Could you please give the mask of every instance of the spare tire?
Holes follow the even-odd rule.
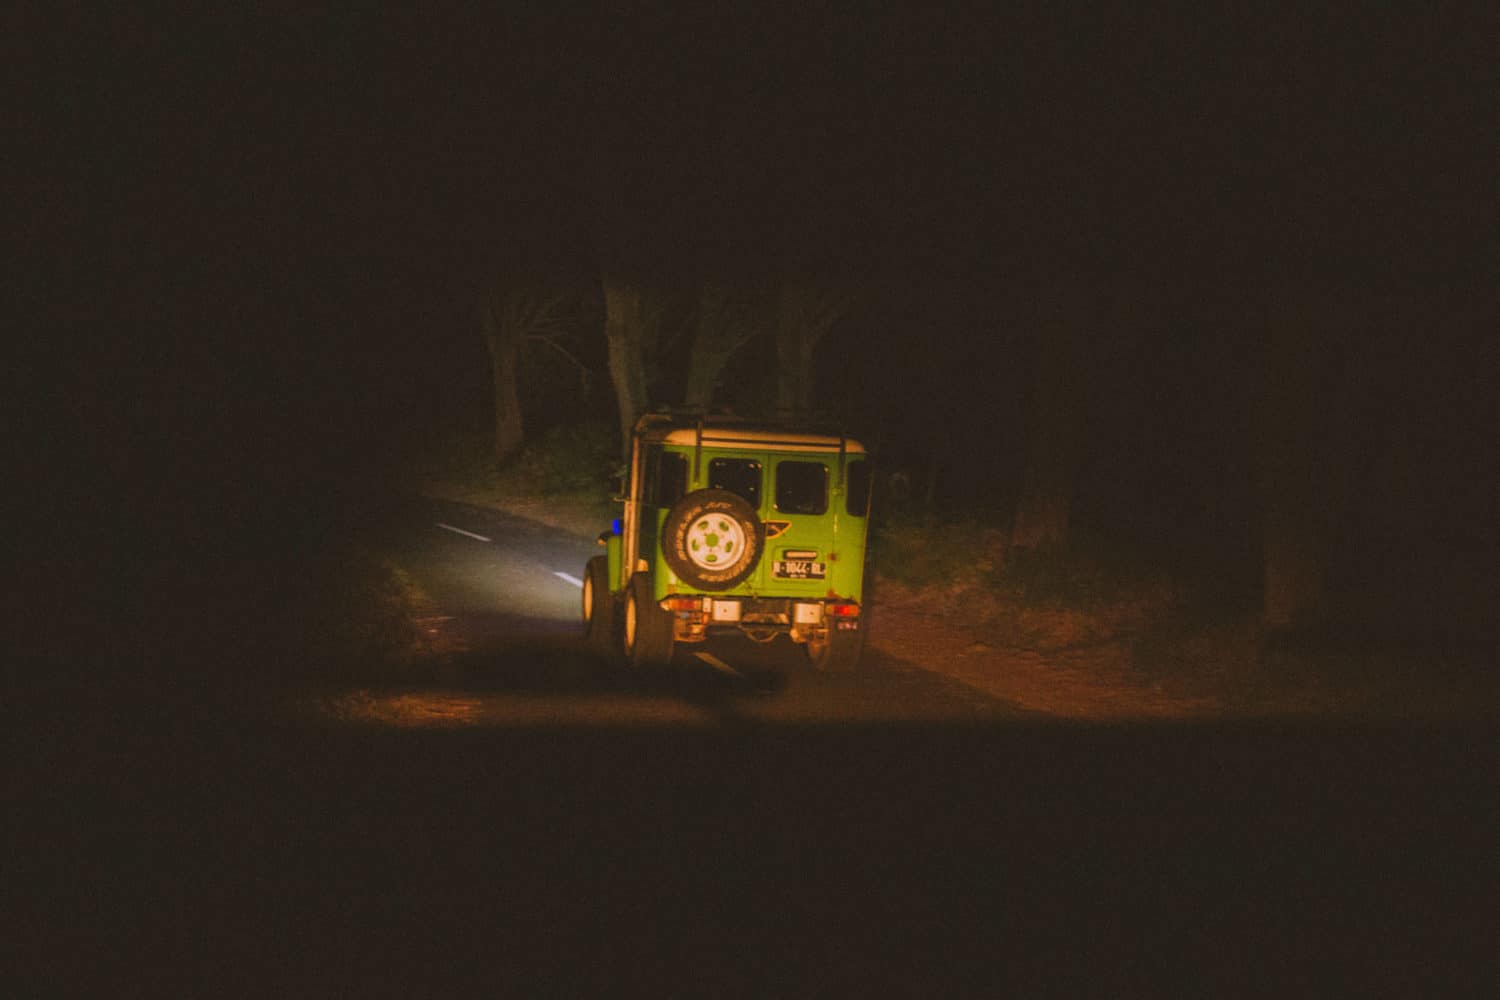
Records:
[[[670,509],[664,522],[661,545],[666,562],[679,579],[690,586],[707,591],[726,591],[746,579],[759,563],[764,547],[764,527],[750,504],[737,494],[721,489],[702,489],[687,494]]]

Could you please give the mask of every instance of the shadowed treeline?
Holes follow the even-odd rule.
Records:
[[[33,47],[25,64],[37,102],[17,224],[31,253],[17,280],[33,336],[15,368],[24,384],[22,545],[51,609],[147,599],[157,572],[189,580],[302,537],[311,545],[389,482],[411,439],[498,428],[530,438],[564,424],[618,421],[621,386],[632,388],[626,409],[690,399],[745,408],[788,397],[845,418],[929,511],[983,516],[1014,545],[1120,547],[1215,582],[1278,629],[1327,624],[1461,638],[1488,634],[1496,548],[1487,370],[1496,308],[1481,253],[1496,210],[1491,176],[1478,166],[1495,91],[1466,83],[1488,62],[1469,34],[1436,39],[1421,18],[1273,25],[1248,12],[1142,25],[1128,12],[1072,16],[1033,10],[954,19],[819,14],[733,26],[706,17],[624,26],[608,18],[521,15],[469,32],[425,16],[321,15],[293,22],[211,14],[155,34],[121,16],[67,25],[69,45]],[[560,287],[575,300],[536,329],[511,369],[520,401],[498,417],[478,301],[534,286]],[[608,281],[658,299],[656,338],[633,364],[611,363]],[[788,335],[786,289],[839,291],[836,318]],[[110,628],[85,609],[77,629]]]

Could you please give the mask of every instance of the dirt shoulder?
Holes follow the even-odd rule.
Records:
[[[879,595],[872,604],[869,643],[881,651],[1031,710],[1080,721],[1213,718],[1224,715],[1222,700],[1203,694],[1171,690],[1167,684],[1144,677],[1132,667],[1130,643],[1120,639],[1093,640],[1051,649],[1005,644],[990,627],[958,623],[945,609],[962,605],[971,596],[961,592],[914,591],[884,580],[876,582]]]

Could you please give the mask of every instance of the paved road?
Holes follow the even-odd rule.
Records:
[[[396,521],[390,550],[436,605],[426,623],[444,651],[446,666],[433,688],[339,704],[338,710],[352,717],[401,725],[605,724],[650,723],[691,726],[724,723],[982,722],[1028,715],[1018,707],[869,648],[856,675],[825,675],[811,670],[800,647],[783,638],[763,645],[741,636],[719,637],[699,645],[680,644],[670,669],[642,672],[600,658],[584,644],[580,625],[581,573],[597,547],[558,530],[488,509],[441,501],[413,500]]]

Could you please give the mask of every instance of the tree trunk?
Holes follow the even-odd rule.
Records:
[[[1037,351],[1028,418],[1026,459],[1022,489],[1012,526],[1011,544],[1018,547],[1033,548],[1065,545],[1069,538],[1071,509],[1082,452],[1087,397],[1082,353],[1091,311],[1082,299],[1065,298],[1066,292],[1058,292],[1038,303],[1036,318]]]
[[[707,409],[712,402],[715,381],[727,359],[723,350],[726,304],[723,290],[708,285],[700,293],[696,326],[689,354],[683,401],[687,407]]]
[[[848,301],[835,290],[788,284],[782,288],[779,298],[776,335],[778,366],[778,409],[785,414],[802,417],[811,413],[814,393],[814,361],[816,348],[843,314]]]
[[[642,353],[645,336],[646,314],[641,288],[629,282],[605,276],[603,282],[606,309],[605,328],[608,350],[609,369],[616,396],[622,436],[622,455],[628,456],[632,430],[637,419],[648,405],[646,381]]]
[[[700,293],[697,323],[691,348],[684,394],[684,404],[689,407],[707,409],[714,401],[716,385],[728,362],[758,331],[753,318],[755,310],[744,301],[732,301],[728,290],[709,284]]]
[[[519,449],[524,439],[524,426],[518,391],[518,371],[520,340],[497,319],[492,295],[486,293],[480,304],[480,319],[491,361],[492,382],[494,395],[494,451],[497,461],[505,461]]]
[[[810,411],[812,394],[811,381],[812,356],[814,344],[808,344],[806,331],[801,327],[784,323],[778,327],[777,345],[778,363],[778,411],[793,416],[800,416]]]

